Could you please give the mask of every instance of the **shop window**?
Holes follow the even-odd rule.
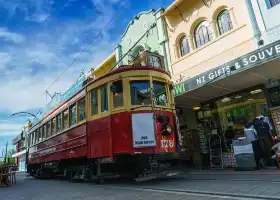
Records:
[[[108,99],[107,88],[107,84],[105,85],[100,88],[101,100],[101,112],[105,112],[108,111]]]
[[[111,86],[111,91],[113,98],[113,107],[115,108],[122,107],[124,105],[123,96],[123,87],[122,80],[121,80],[114,82]]]
[[[51,136],[51,121],[48,121],[47,124],[47,135],[46,136],[47,138]]]
[[[131,100],[131,104],[134,105],[150,105],[152,104],[151,99],[150,85],[150,81],[146,80],[142,80],[144,81],[132,81],[130,82]]]
[[[213,37],[212,31],[210,25],[208,21],[202,21],[202,22],[198,24],[194,31],[195,39],[196,48],[199,48],[204,45],[211,41],[212,41]]]
[[[60,112],[59,115],[57,117],[57,132],[60,132],[62,127],[62,115]]]
[[[97,89],[95,89],[91,91],[91,115],[95,115],[98,114],[98,96]]]
[[[72,126],[76,124],[77,123],[76,110],[76,104],[72,104],[74,105],[70,106],[69,110],[70,112],[70,126]]]
[[[273,7],[279,4],[280,4],[280,0],[269,0],[270,2],[271,7]]]
[[[85,98],[81,99],[78,103],[78,121],[81,121],[86,119],[85,106]]]
[[[167,100],[166,85],[165,83],[157,81],[153,81],[153,93],[155,101],[155,104],[158,105],[163,106],[167,106]]]
[[[56,118],[53,118],[51,122],[52,123],[51,128],[52,129],[51,133],[52,135],[56,134]]]
[[[68,128],[69,128],[69,113],[68,109],[66,110],[64,110],[63,113],[63,128],[64,130]]]
[[[190,52],[190,49],[188,40],[186,36],[185,34],[183,37],[182,36],[179,42],[180,50],[180,56],[182,57]]]
[[[233,29],[232,23],[229,12],[228,10],[224,10],[220,12],[217,18],[218,22],[218,26],[220,35],[221,35],[231,30],[232,29]]]

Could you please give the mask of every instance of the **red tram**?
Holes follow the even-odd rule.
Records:
[[[173,165],[177,165],[180,158],[180,136],[176,119],[174,101],[170,79],[170,74],[161,68],[145,66],[122,66],[97,79],[87,79],[84,83],[82,89],[68,100],[60,105],[29,130],[29,146],[27,156],[27,172],[34,177],[41,177],[62,175],[70,179],[97,180],[102,183],[105,178],[124,176],[134,177],[138,180],[144,180],[154,178],[158,175],[171,175]]]

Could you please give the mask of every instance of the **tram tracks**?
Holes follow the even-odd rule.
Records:
[[[269,196],[259,195],[255,195],[237,194],[217,192],[207,191],[190,190],[184,189],[173,189],[152,187],[148,187],[125,185],[115,185],[107,184],[102,186],[102,187],[106,187],[114,189],[132,190],[153,193],[162,193],[180,195],[185,195],[198,197],[196,198],[199,199],[199,197],[208,197],[212,199],[219,199],[238,200],[280,200],[280,197]]]

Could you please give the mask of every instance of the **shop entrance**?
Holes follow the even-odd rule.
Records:
[[[195,165],[204,168],[233,168],[236,166],[236,162],[233,149],[233,140],[237,140],[246,136],[244,131],[247,125],[255,121],[259,117],[263,117],[269,125],[269,130],[272,135],[276,135],[274,130],[273,123],[267,104],[265,93],[265,85],[260,85],[224,96],[201,103],[199,108],[195,111],[196,125],[196,130],[181,132],[184,137],[184,148],[186,148],[188,153],[190,162]],[[261,148],[266,148],[265,151],[269,152],[272,145],[271,141],[266,141],[266,145]]]

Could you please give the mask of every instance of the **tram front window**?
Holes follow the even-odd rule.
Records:
[[[166,85],[164,82],[154,81],[153,82],[153,93],[155,101],[155,104],[161,106],[167,106],[168,104],[167,100]]]
[[[132,81],[130,82],[131,100],[131,105],[151,105],[152,103],[151,99],[150,86],[150,81],[146,80],[142,80],[144,81]]]

